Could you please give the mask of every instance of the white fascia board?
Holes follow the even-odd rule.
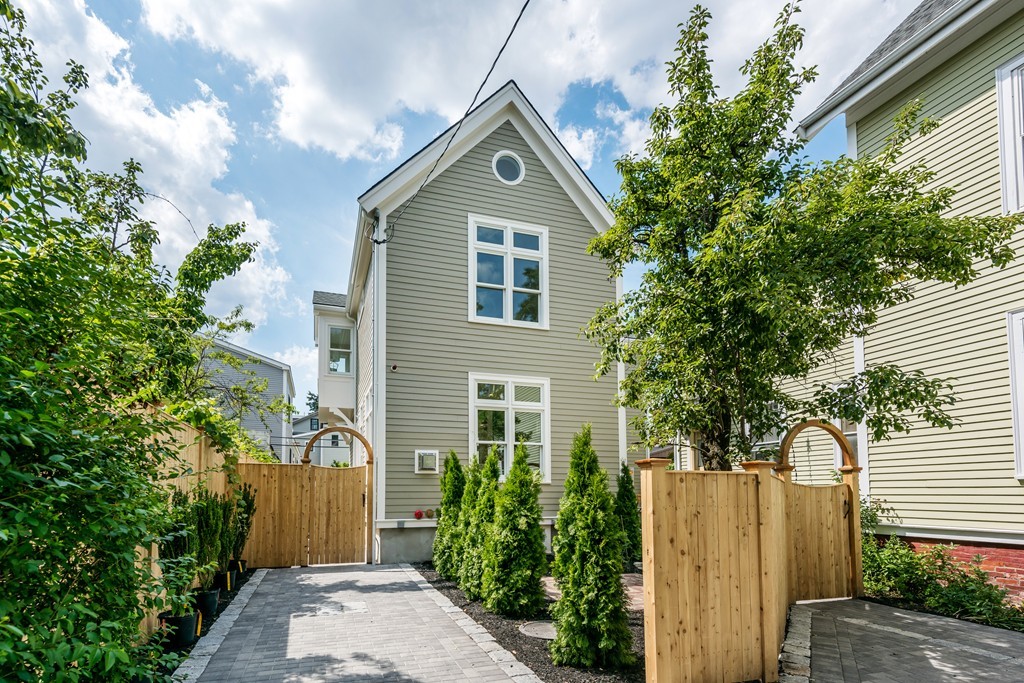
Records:
[[[894,535],[941,541],[954,541],[964,543],[976,542],[985,543],[1024,546],[1024,531],[1017,530],[991,529],[967,527],[921,526],[894,524],[880,524],[877,531],[878,535]]]
[[[845,113],[849,126],[952,57],[1017,12],[1020,8],[1003,0],[963,0],[933,21],[929,27],[904,44],[844,88],[826,100],[800,122],[796,133],[806,139],[811,139],[839,114]]]
[[[598,232],[602,232],[612,225],[614,219],[606,201],[515,84],[510,82],[473,111],[467,118],[434,172],[437,176],[507,120],[511,122],[560,183]],[[360,206],[367,211],[379,210],[383,213],[391,213],[415,193],[450,139],[456,132],[453,126],[359,198]]]
[[[375,520],[383,520],[386,516],[386,382],[387,369],[386,320],[386,264],[387,242],[375,244],[373,270],[374,283],[372,307],[373,323],[372,396],[373,432],[371,443],[374,452]],[[382,212],[376,235],[377,240],[382,240],[388,215]]]
[[[353,250],[348,285],[348,296],[345,309],[348,316],[355,321],[363,292],[363,285],[372,255],[372,241],[364,236],[364,228],[372,218],[360,205],[358,210],[353,241]]]
[[[257,359],[262,363],[278,369],[291,371],[291,369],[289,365],[273,358],[231,343],[223,340],[214,340],[213,345],[221,348],[224,350],[245,356]]]

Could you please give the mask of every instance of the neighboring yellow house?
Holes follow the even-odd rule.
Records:
[[[963,555],[984,554],[987,567],[999,581],[1019,595],[1024,595],[1024,235],[1013,241],[1019,259],[1001,271],[986,266],[973,284],[957,289],[945,284],[918,284],[915,300],[886,310],[869,336],[851,342],[819,380],[839,379],[877,363],[891,363],[953,380],[959,399],[951,412],[961,423],[952,432],[923,425],[887,441],[868,443],[864,426],[848,425],[843,430],[857,436],[865,492],[890,504],[901,521],[887,530],[924,543],[951,541],[961,545]],[[1024,4],[1018,1],[926,0],[800,125],[803,135],[811,137],[836,116],[845,113],[850,156],[878,153],[900,107],[916,97],[924,101],[923,115],[941,120],[941,126],[930,135],[912,142],[905,160],[924,161],[936,174],[934,183],[957,190],[951,215],[996,215],[1024,211]],[[825,441],[805,441],[795,449],[796,477],[804,480],[826,478],[833,466],[833,448]]]

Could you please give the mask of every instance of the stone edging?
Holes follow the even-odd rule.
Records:
[[[415,568],[406,563],[398,564],[416,585],[422,590],[483,650],[516,683],[543,683],[528,666],[518,661],[513,654],[504,649],[485,628],[481,626],[461,609],[453,604],[451,600],[431,586]]]
[[[258,569],[219,616],[206,634],[195,645],[184,662],[176,669],[172,676],[175,681],[196,681],[205,670],[213,656],[220,648],[228,632],[269,570],[265,569]]]
[[[810,674],[811,656],[811,625],[812,609],[804,605],[794,604],[789,610],[786,634],[779,660],[780,683],[808,683]]]

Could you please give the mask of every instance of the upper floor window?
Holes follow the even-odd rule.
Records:
[[[482,463],[492,448],[497,448],[502,475],[506,474],[511,466],[516,446],[522,442],[525,446],[528,464],[540,473],[543,482],[550,482],[550,460],[549,456],[550,438],[549,380],[545,378],[530,378],[489,375],[478,375],[470,373],[470,427],[471,455]]]
[[[333,374],[350,374],[352,365],[352,328],[337,326],[329,326],[329,360],[328,371]]]
[[[492,159],[492,169],[500,181],[509,185],[515,185],[521,182],[525,175],[525,168],[521,158],[513,152],[505,150],[497,152]]]
[[[1015,474],[1018,479],[1024,479],[1024,310],[1019,310],[1008,314],[1010,382],[1015,459]]]
[[[1012,213],[1024,211],[1024,55],[1020,55],[1002,66],[996,71],[1001,172],[1003,207],[1004,213]]]
[[[499,220],[470,216],[469,223],[470,262],[469,267],[470,306],[469,321],[503,324],[547,329],[548,294],[547,277],[547,228],[508,223]]]

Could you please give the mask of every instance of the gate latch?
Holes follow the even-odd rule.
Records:
[[[366,492],[362,493],[362,507],[366,507]]]

